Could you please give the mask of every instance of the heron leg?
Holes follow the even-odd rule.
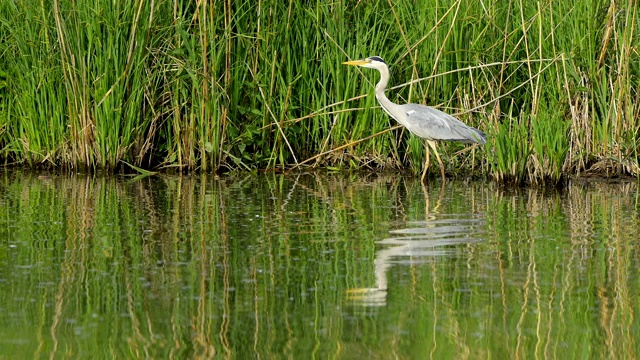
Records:
[[[424,184],[425,182],[427,171],[430,165],[430,154],[429,147],[427,146],[425,146],[426,154],[426,159],[421,179],[421,183]]]
[[[445,172],[444,166],[442,161],[436,148],[436,144],[435,141],[431,140],[427,140],[427,144],[430,146],[434,153],[439,163],[443,182],[446,181]]]

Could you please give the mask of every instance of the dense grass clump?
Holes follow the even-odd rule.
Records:
[[[391,65],[393,89],[388,94],[393,101],[426,103],[457,115],[461,120],[490,134],[488,145],[468,151],[458,143],[441,146],[449,175],[476,173],[508,183],[557,183],[567,176],[589,172],[639,175],[638,64],[637,6],[635,2],[575,1],[532,2],[512,1],[367,2],[355,1],[179,1],[175,0],[71,1],[9,1],[0,2],[0,158],[6,163],[114,170],[126,163],[143,168],[213,171],[262,168],[271,169],[314,165],[336,167],[409,167],[418,173],[424,158],[423,143],[401,129],[388,131],[395,123],[378,108],[371,91],[378,74],[341,66],[343,60],[380,54]]]

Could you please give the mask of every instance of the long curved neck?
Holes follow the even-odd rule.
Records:
[[[396,118],[395,118],[391,112],[391,109],[396,105],[388,99],[385,93],[386,88],[390,77],[389,71],[387,67],[383,67],[377,69],[380,73],[380,79],[375,88],[375,95],[379,103],[383,109],[386,113],[397,121],[400,121]]]

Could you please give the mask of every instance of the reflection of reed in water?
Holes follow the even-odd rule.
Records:
[[[424,221],[411,221],[407,224],[411,227],[390,231],[391,236],[378,242],[383,248],[376,252],[374,262],[375,286],[370,288],[358,288],[346,290],[348,300],[366,306],[385,306],[388,287],[387,271],[393,264],[412,265],[423,263],[434,256],[444,256],[455,253],[453,246],[478,242],[483,240],[477,236],[484,225],[484,219],[472,214],[458,215],[441,215],[437,214],[444,196],[444,185],[433,209],[435,213],[429,215],[429,196],[427,190],[423,187],[426,204],[426,213]]]

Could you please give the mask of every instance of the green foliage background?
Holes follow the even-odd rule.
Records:
[[[213,171],[317,165],[341,168],[381,167],[420,170],[424,157],[423,143],[402,130],[387,131],[397,124],[379,109],[370,91],[377,78],[375,72],[341,66],[342,61],[374,55],[383,56],[391,66],[393,90],[388,91],[391,100],[420,102],[446,110],[490,135],[487,146],[468,148],[454,143],[441,146],[449,175],[476,174],[511,183],[531,182],[556,183],[566,176],[588,172],[638,175],[638,34],[637,1],[435,1],[220,1],[134,0],[112,1],[30,1],[8,0],[0,3],[0,158],[6,164],[116,170],[125,162],[143,168]]]

